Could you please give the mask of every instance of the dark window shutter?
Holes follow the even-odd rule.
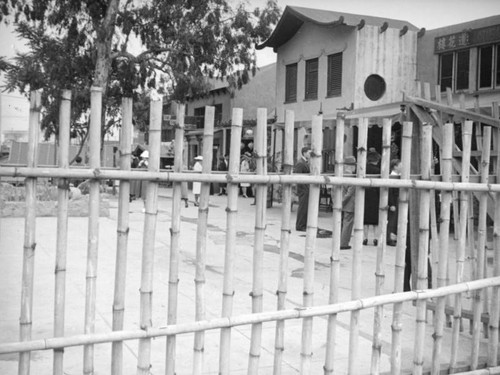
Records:
[[[458,90],[469,89],[469,50],[464,50],[466,51],[461,51],[457,52],[457,66],[456,89]]]
[[[479,88],[488,88],[492,86],[492,74],[493,46],[488,46],[479,49],[480,59],[479,85]]]
[[[286,72],[285,93],[285,102],[295,102],[297,99],[297,63],[286,66]]]
[[[327,86],[327,97],[336,96],[342,96],[342,53],[337,53],[328,56]]]
[[[318,93],[318,58],[314,59],[308,60],[306,62],[306,72],[305,93],[305,99],[317,99]]]

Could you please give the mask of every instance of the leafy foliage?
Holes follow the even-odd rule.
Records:
[[[206,78],[227,79],[234,88],[239,88],[250,79],[248,72],[256,72],[254,46],[268,37],[274,24],[278,21],[280,12],[275,0],[269,0],[264,9],[247,10],[242,3],[233,8],[227,0],[163,0],[147,1],[119,0],[0,0],[0,21],[14,24],[19,35],[28,42],[29,53],[19,54],[12,62],[0,57],[0,70],[6,74],[8,90],[18,89],[27,95],[30,90],[43,89],[42,100],[44,110],[43,125],[47,136],[57,132],[59,97],[61,89],[71,89],[73,94],[72,115],[72,134],[84,137],[90,103],[90,88],[94,86],[102,87],[104,112],[103,135],[119,116],[119,109],[122,96],[133,97],[137,103],[136,120],[141,126],[149,114],[140,112],[146,110],[147,92],[154,91],[172,100],[184,101],[186,97],[208,92]]]

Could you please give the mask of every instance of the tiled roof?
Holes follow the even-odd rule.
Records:
[[[418,31],[417,27],[406,21],[393,19],[382,17],[378,17],[317,9],[292,6],[287,6],[281,18],[271,36],[263,43],[255,48],[260,49],[267,47],[277,48],[285,43],[294,36],[304,22],[310,22],[318,25],[329,26],[341,25],[356,26],[362,24],[377,26],[381,26],[387,22],[389,28],[401,29],[406,26],[409,30]]]

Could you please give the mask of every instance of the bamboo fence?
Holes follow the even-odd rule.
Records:
[[[181,181],[173,182],[172,212],[171,233],[171,241],[169,265],[168,305],[167,316],[167,324],[176,324],[177,320],[177,307],[179,276],[179,262],[181,219]],[[179,105],[176,114],[178,119],[175,134],[175,148],[174,171],[178,173],[182,170],[183,165],[184,127],[184,105]],[[166,374],[175,374],[176,345],[176,336],[168,336],[166,340]]]
[[[484,277],[485,256],[485,252],[487,229],[486,225],[487,213],[488,195],[484,193],[480,196],[479,203],[478,230],[476,275],[476,279],[480,279]],[[485,297],[484,291],[479,291],[474,294],[473,315],[474,313],[472,341],[471,369],[475,371],[478,367],[479,361],[480,340],[482,331],[481,328],[481,317],[483,310],[483,300]],[[481,181],[485,184],[489,184],[489,163],[491,146],[491,127],[487,126],[484,129],[484,135],[481,140],[483,141],[481,164]]]
[[[464,276],[467,236],[468,213],[470,194],[467,192],[460,192],[460,199],[459,238],[456,259],[456,274],[455,283],[460,283],[464,280]],[[462,322],[461,318],[462,302],[462,295],[456,295],[454,299],[454,309],[452,339],[450,361],[450,371],[455,372],[458,361],[459,335],[461,330]],[[462,180],[465,184],[469,182],[470,168],[471,141],[472,135],[472,121],[466,121],[463,123],[462,134],[463,151],[462,164]]]
[[[290,241],[291,227],[292,184],[282,184],[282,206],[280,246],[279,277],[277,291],[277,310],[284,310],[286,306],[287,287],[288,275],[288,262]],[[285,134],[283,168],[285,174],[291,174],[293,167],[293,152],[294,136],[293,132],[294,124],[294,115],[293,111],[287,110],[285,113]],[[275,346],[273,372],[274,375],[282,375],[282,370],[283,352],[285,349],[285,321],[276,321]]]
[[[387,222],[389,206],[388,205],[389,189],[386,187],[380,189],[379,214],[379,230],[377,254],[375,276],[376,274],[375,287],[375,294],[379,295],[383,294],[384,283],[385,279],[385,255],[387,243]],[[373,339],[371,365],[371,373],[380,373],[380,364],[382,352],[382,328],[383,306],[374,309]],[[390,171],[391,131],[392,122],[388,119],[383,119],[381,171],[381,178],[389,178]]]
[[[318,221],[320,190],[320,185],[310,185],[309,189],[307,219],[306,240],[304,252],[303,300],[304,307],[308,307],[313,306],[315,257],[314,251],[316,247],[316,240],[318,229]],[[311,175],[319,175],[321,168],[322,144],[322,127],[323,119],[321,115],[317,115],[312,117],[311,140],[310,167]],[[300,370],[302,374],[309,374],[311,370],[311,362],[313,354],[312,350],[313,318],[303,319],[302,329],[301,352],[301,359]]]
[[[37,182],[36,178],[27,178],[25,183],[26,193],[26,204],[25,227],[23,256],[22,277],[21,309],[20,314],[20,341],[31,341],[32,325],[33,295],[34,274],[36,241],[36,186]],[[30,119],[28,153],[27,158],[29,167],[36,168],[38,148],[38,128],[41,106],[41,91],[31,92],[30,101]],[[18,365],[18,375],[30,374],[30,366],[31,354],[28,352],[24,353],[20,353]]]
[[[252,313],[260,313],[263,309],[263,288],[264,243],[266,220],[267,186],[262,184],[256,186],[256,202],[255,225],[252,276],[252,289],[251,293],[252,303]],[[267,175],[267,110],[263,108],[259,108],[257,114],[257,125],[255,135],[256,169],[256,173],[262,175]],[[262,323],[254,323],[251,328],[251,336],[248,367],[248,375],[258,374],[258,368],[261,351],[262,331]]]
[[[60,179],[58,182],[58,204],[57,227],[56,260],[55,270],[54,313],[54,337],[64,337],[66,278],[68,219],[69,183],[68,179]],[[61,103],[60,107],[58,165],[61,168],[69,168],[69,162],[70,119],[71,101],[71,91],[65,89],[61,94]],[[63,364],[63,358],[64,352],[61,350],[54,351],[53,366],[53,371],[54,375],[62,375],[64,371]]]
[[[355,194],[354,234],[352,242],[353,244],[352,270],[351,287],[351,299],[355,300],[361,297],[361,285],[362,269],[361,271],[362,257],[363,227],[364,215],[364,209],[365,189],[361,187],[357,187]],[[350,326],[349,347],[348,374],[354,374],[357,372],[356,367],[358,359],[359,325],[360,310],[351,312]],[[357,178],[364,178],[366,174],[367,143],[368,123],[368,118],[363,118],[359,120],[358,129],[358,144],[357,167]]]
[[[453,151],[457,151],[451,123],[441,124],[436,114],[428,114],[441,131],[441,175],[431,175],[432,127],[430,123],[403,122],[400,180],[388,178],[392,121],[383,119],[382,163],[380,176],[366,177],[365,170],[369,118],[359,118],[356,178],[343,175],[345,117],[340,113],[335,122],[335,175],[321,174],[323,119],[321,115],[312,118],[310,175],[292,175],[295,114],[287,110],[283,139],[283,173],[267,173],[267,110],[258,109],[255,137],[257,169],[255,174],[239,174],[240,148],[243,114],[239,109],[233,111],[229,170],[225,175],[211,172],[214,130],[214,107],[206,107],[203,146],[203,169],[201,173],[186,173],[181,170],[184,141],[184,107],[178,105],[174,168],[172,172],[159,169],[162,101],[152,101],[150,116],[149,165],[147,172],[130,171],[132,101],[124,98],[122,129],[120,139],[120,170],[111,170],[100,167],[101,90],[93,88],[91,97],[90,148],[90,169],[70,169],[68,165],[70,94],[64,91],[60,114],[59,159],[58,168],[38,168],[35,161],[40,101],[38,92],[32,95],[29,161],[26,167],[0,168],[0,176],[26,177],[26,211],[19,342],[0,343],[0,354],[19,353],[19,374],[30,374],[31,351],[54,350],[53,373],[64,374],[63,352],[66,347],[82,346],[84,350],[83,374],[94,374],[94,344],[111,343],[111,374],[123,374],[123,345],[125,340],[138,340],[137,374],[148,374],[151,370],[151,342],[154,337],[167,337],[165,373],[176,374],[176,337],[181,334],[194,334],[192,374],[204,373],[205,333],[210,330],[220,330],[219,373],[231,374],[231,337],[234,327],[252,325],[247,373],[256,375],[262,368],[260,360],[264,339],[263,322],[275,322],[273,375],[285,373],[286,349],[298,346],[298,337],[285,338],[285,320],[302,320],[299,367],[302,374],[314,373],[313,348],[317,345],[313,333],[313,317],[325,316],[327,320],[324,366],[324,374],[335,373],[342,358],[336,356],[337,317],[339,313],[350,313],[347,371],[351,374],[359,373],[361,311],[374,308],[371,373],[380,373],[382,368],[383,305],[393,305],[390,358],[391,374],[402,373],[403,327],[403,303],[416,300],[413,372],[420,375],[429,367],[434,375],[441,372],[445,338],[451,339],[450,373],[465,367],[458,364],[461,345],[460,324],[466,292],[474,297],[472,308],[473,322],[470,373],[482,373],[479,355],[487,343],[480,341],[484,316],[489,317],[488,365],[490,374],[497,370],[500,305],[500,208],[499,165],[490,154],[491,128],[487,125],[477,136],[481,158],[479,175],[469,164],[472,152],[472,121],[464,121],[460,176],[451,174],[457,163]],[[36,179],[49,176],[58,179],[58,234],[57,238],[53,337],[38,339],[31,338],[36,211]],[[64,336],[68,203],[68,179],[89,177],[91,185],[86,274],[85,323],[83,335]],[[97,260],[98,251],[100,180],[120,179],[112,332],[95,333]],[[181,229],[181,182],[202,182],[200,205],[198,212],[196,245],[194,322],[177,323]],[[252,274],[252,314],[233,316],[238,220],[238,185],[241,181],[257,184]],[[128,213],[129,180],[147,181],[142,251],[139,329],[124,330],[129,218]],[[226,226],[221,318],[207,320],[207,238],[210,222],[209,211],[210,183],[227,182]],[[172,213],[166,327],[153,326],[154,255],[158,205],[158,184],[172,181]],[[303,300],[299,308],[287,309],[291,231],[292,184],[310,184],[308,219],[304,250]],[[266,242],[267,188],[270,183],[283,185],[276,310],[264,311],[264,250]],[[333,204],[328,301],[314,301],[318,224],[320,185],[332,187]],[[375,296],[362,299],[364,190],[368,187],[381,188],[375,276]],[[342,206],[342,188],[346,185],[356,186],[356,193],[350,301],[339,301],[341,268],[340,237]],[[418,222],[419,234],[418,245],[417,290],[403,293],[410,192],[419,193]],[[397,243],[395,258],[393,293],[385,293],[388,187],[399,189]],[[454,283],[449,286],[450,224],[453,194],[460,195],[460,206],[456,210],[455,231],[458,236]],[[494,209],[494,257],[493,277],[489,278],[486,267],[487,221],[489,198],[496,198]],[[432,362],[425,363],[427,301],[432,298],[436,300]],[[427,289],[428,271],[429,231],[439,234],[439,245],[431,248],[436,259],[437,288]],[[432,219],[431,211],[433,190],[442,192],[440,219]],[[411,176],[412,145],[419,144],[420,173]],[[478,231],[473,226],[472,194],[479,194]],[[445,330],[447,309],[453,309],[453,330]],[[424,98],[411,105],[428,104],[431,89],[424,84]],[[467,257],[467,243],[473,244],[477,234],[477,252]],[[496,183],[490,183],[490,167],[496,168]],[[497,127],[493,139],[497,153],[500,147]],[[474,269],[472,282],[465,273],[467,264]],[[445,301],[454,295],[454,307],[448,307]],[[491,302],[487,297],[487,288],[491,288]],[[296,345],[286,345],[292,339]],[[411,134],[419,134],[418,141]]]
[[[403,288],[405,264],[405,256],[407,239],[409,196],[409,189],[400,189],[399,195],[398,212],[397,241],[394,276],[394,293],[398,293],[403,292]],[[395,375],[401,373],[401,358],[402,352],[401,348],[402,342],[402,322],[403,306],[400,302],[393,305],[392,337],[391,360],[391,374]],[[402,145],[401,168],[401,180],[408,180],[410,176],[411,152],[413,124],[410,122],[403,122]]]
[[[96,285],[97,273],[99,226],[100,192],[100,184],[98,180],[91,180],[89,190],[89,210],[88,233],[87,259],[86,280],[85,324],[84,329],[85,334],[92,334],[95,330],[96,300]],[[91,110],[89,132],[89,164],[91,168],[100,168],[100,150],[101,128],[102,104],[102,89],[94,86],[91,91]],[[84,375],[94,374],[94,349],[93,345],[86,345],[84,348],[83,371]]]
[[[196,241],[196,259],[195,282],[195,293],[196,303],[195,320],[198,321],[205,320],[206,313],[205,292],[206,274],[205,276],[207,243],[208,212],[209,206],[210,183],[204,183],[201,185],[200,198],[200,202],[198,212],[198,221]],[[211,106],[205,106],[205,117],[203,143],[203,154],[202,173],[210,173],[212,168],[214,117],[215,111],[215,107]],[[194,349],[193,374],[197,375],[201,374],[203,370],[204,336],[204,332],[196,332],[194,339]]]
[[[123,330],[124,326],[125,310],[125,299],[126,283],[129,224],[129,211],[130,181],[122,180],[119,187],[119,198],[117,232],[117,241],[113,309],[113,320],[112,327],[113,331],[118,331]],[[133,103],[131,98],[124,98],[122,101],[122,112],[123,116],[120,137],[120,169],[129,171],[131,167],[132,120],[132,113]],[[123,342],[116,342],[112,344],[112,352],[111,375],[119,375],[123,374]]]
[[[144,222],[141,273],[140,300],[140,328],[147,331],[152,325],[153,283],[155,239],[158,208],[158,182],[153,181],[149,181],[146,187],[144,207]],[[156,173],[159,169],[161,135],[162,105],[162,100],[151,100],[150,113],[149,138],[149,158],[148,171]],[[137,361],[137,375],[146,375],[150,373],[151,361],[151,340],[148,338],[139,340],[138,356]]]
[[[329,303],[334,304],[338,302],[339,296],[340,268],[340,246],[342,215],[342,201],[343,195],[341,186],[334,186],[332,189],[333,202],[332,203],[333,207],[332,222],[333,226],[332,231],[332,246],[329,291]],[[334,373],[335,343],[337,320],[337,315],[333,314],[328,317],[327,338],[324,369],[325,375]],[[344,171],[344,116],[341,114],[337,116],[336,134],[335,163],[335,176],[339,177],[343,177]]]
[[[447,285],[448,269],[448,259],[450,216],[450,211],[452,200],[452,196],[450,192],[441,192],[440,234],[439,241],[439,258],[437,276],[437,286],[439,287]],[[434,336],[433,359],[432,366],[432,374],[437,374],[440,370],[440,365],[442,345],[443,333],[445,322],[445,316],[446,298],[441,298],[437,302],[434,325],[435,329]],[[443,128],[443,142],[441,164],[442,162],[442,177],[443,181],[447,182],[451,180],[452,170],[452,145],[453,123],[446,123]],[[431,210],[435,211],[434,204]]]

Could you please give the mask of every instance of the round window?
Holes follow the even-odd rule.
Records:
[[[375,101],[380,99],[384,94],[386,90],[386,84],[384,79],[380,76],[376,74],[372,74],[365,80],[364,89],[365,94],[370,100]]]

